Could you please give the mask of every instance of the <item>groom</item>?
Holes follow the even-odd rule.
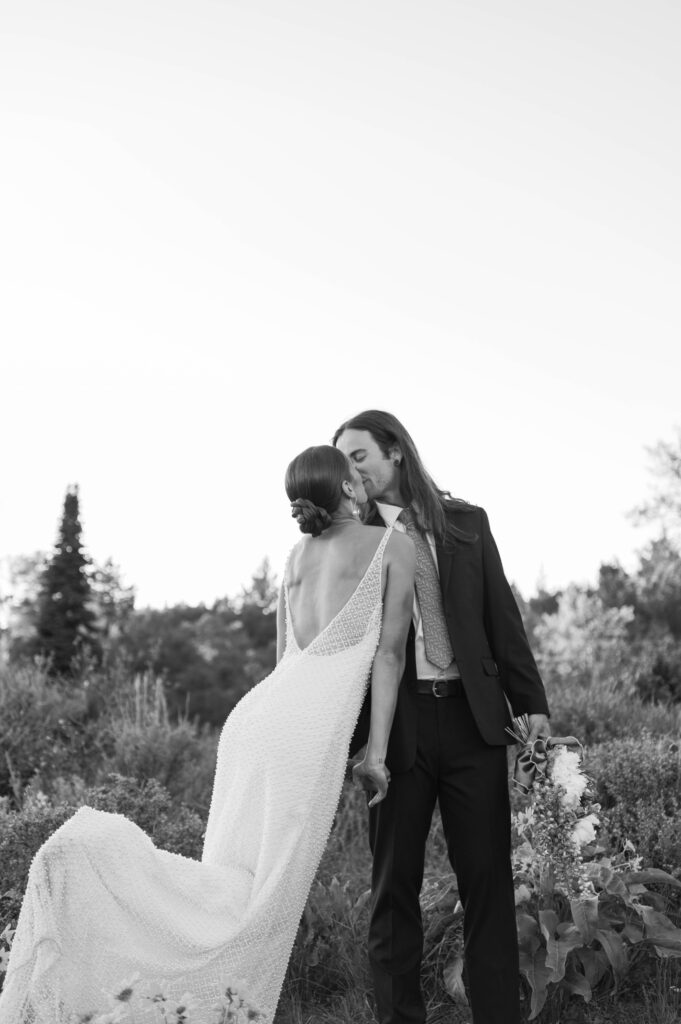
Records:
[[[386,762],[392,776],[386,799],[370,810],[370,841],[373,855],[372,902],[368,947],[380,1024],[425,1024],[426,1014],[420,983],[423,936],[419,899],[424,867],[425,847],[435,803],[439,803],[445,838],[464,910],[464,953],[474,1024],[519,1024],[519,967],[510,848],[510,812],[507,781],[508,699],[514,715],[529,714],[532,739],[550,734],[546,696],[484,509],[452,498],[437,487],[425,469],[413,441],[403,425],[388,412],[368,410],[340,425],[333,440],[360,473],[369,499],[363,515],[365,523],[392,525],[407,532],[415,544],[417,564],[413,619]],[[367,742],[370,712],[369,696],[362,710],[351,748],[351,755]]]

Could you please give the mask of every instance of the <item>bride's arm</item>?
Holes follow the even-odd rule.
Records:
[[[276,626],[277,632],[276,657],[277,664],[280,661],[284,653],[286,642],[285,600],[284,591],[284,583],[283,580],[280,589],[277,610]]]
[[[377,790],[369,805],[370,807],[386,797],[389,774],[384,763],[396,704],[398,687],[405,667],[406,640],[412,616],[415,566],[415,550],[412,542],[406,535],[395,532],[390,539],[386,548],[386,586],[383,601],[383,613],[381,633],[372,668],[371,681],[371,708],[370,731],[364,759],[353,771],[354,778],[367,789]]]

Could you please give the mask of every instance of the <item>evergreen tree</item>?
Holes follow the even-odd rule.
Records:
[[[86,568],[89,562],[82,549],[78,489],[76,485],[67,491],[59,534],[55,550],[42,576],[37,627],[39,652],[49,659],[51,675],[68,674],[76,654],[87,651],[99,658],[100,649],[95,626],[95,618],[91,601],[92,596]]]

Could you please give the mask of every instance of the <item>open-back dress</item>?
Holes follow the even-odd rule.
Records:
[[[355,592],[327,627],[303,650],[297,645],[286,594],[286,652],[272,673],[245,695],[226,720],[219,741],[215,779],[201,862],[159,849],[143,831],[126,817],[83,806],[42,845],[32,863],[0,1002],[1,1024],[84,1024],[108,1008],[136,1024],[163,1020],[158,1009],[185,1000],[190,1024],[217,1024],[224,1019],[228,988],[243,1000],[242,1019],[272,1021],[304,905],[331,829],[342,786],[350,740],[362,704],[380,634],[382,611],[382,556],[391,531],[387,530]],[[143,996],[124,1005],[111,997],[127,986]]]

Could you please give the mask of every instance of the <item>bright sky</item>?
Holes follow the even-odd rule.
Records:
[[[681,6],[674,0],[513,0],[219,0],[21,0],[0,13],[0,250],[2,486],[0,556],[51,548],[67,484],[79,483],[85,544],[97,561],[111,556],[138,592],[138,606],[206,601],[238,593],[266,554],[277,572],[298,535],[282,485],[286,465],[302,447],[328,441],[338,423],[367,406],[389,409],[405,422],[439,484],[487,509],[508,575],[529,597],[542,574],[548,587],[595,579],[599,562],[617,557],[629,567],[646,538],[625,516],[649,491],[645,446],[668,437],[681,418],[681,138]]]

